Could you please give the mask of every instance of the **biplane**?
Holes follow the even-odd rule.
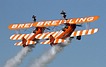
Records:
[[[26,23],[20,24],[11,24],[7,27],[11,30],[14,30],[25,29],[33,27],[37,28],[31,33],[29,34],[14,34],[11,36],[10,37],[11,40],[21,40],[21,42],[18,42],[13,45],[20,46],[21,46],[25,47],[30,45],[34,45],[34,44],[36,45],[37,43],[44,44],[50,44],[51,46],[55,45],[59,43],[63,43],[67,40],[64,40],[68,37],[71,37],[72,38],[76,36],[76,39],[80,40],[81,38],[81,36],[86,35],[90,35],[96,33],[98,30],[98,28],[89,29],[83,30],[75,31],[77,24],[89,23],[92,22],[96,21],[99,17],[100,16],[87,16],[89,17],[75,18],[64,19],[58,20],[51,20],[45,21],[35,22],[37,21],[33,22]],[[49,32],[44,32],[44,30],[48,27],[54,26],[58,26],[62,24],[65,24],[65,27],[61,30]],[[45,41],[39,42],[38,41],[42,39],[46,40]]]

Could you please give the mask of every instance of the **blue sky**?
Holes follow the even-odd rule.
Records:
[[[60,14],[61,10],[65,10],[67,13],[67,18],[81,17],[97,15],[101,17],[96,21],[95,22],[90,24],[91,26],[91,28],[99,28],[99,32],[93,35],[87,36],[83,36],[81,41],[78,41],[74,39],[70,45],[66,47],[65,48],[62,52],[57,55],[55,60],[52,60],[54,61],[47,66],[50,67],[66,67],[64,66],[71,67],[106,67],[106,43],[105,45],[106,41],[106,34],[105,36],[106,30],[105,32],[106,26],[106,13],[105,15],[106,10],[105,8],[106,0],[0,0],[0,43],[1,41],[0,50],[0,67],[4,67],[3,66],[7,60],[15,56],[22,48],[23,47],[17,47],[13,45],[16,42],[8,39],[13,34],[16,32],[8,29],[8,25],[14,23],[19,23],[32,22],[32,15],[36,15],[37,17],[37,21],[46,20],[56,19],[60,19],[62,18]],[[28,65],[33,59],[34,58],[38,57],[41,54],[46,50],[50,48],[50,46],[48,45],[37,45],[35,49],[33,49],[33,52],[29,53],[29,54],[25,59],[21,65],[18,67],[24,67]]]

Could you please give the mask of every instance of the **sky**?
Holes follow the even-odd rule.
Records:
[[[18,41],[13,41],[9,39],[10,36],[16,32],[8,29],[9,24],[17,23],[21,23],[32,22],[32,15],[36,15],[37,17],[37,21],[47,20],[62,19],[60,13],[63,9],[67,14],[67,18],[83,17],[90,16],[94,16],[96,15],[101,17],[93,23],[90,23],[90,27],[93,28],[99,28],[99,31],[95,34],[87,36],[83,36],[81,40],[79,41],[75,39],[73,39],[72,43],[68,46],[65,47],[63,51],[59,53],[53,61],[49,65],[48,63],[48,67],[87,67],[106,67],[106,40],[105,36],[106,37],[105,33],[106,33],[105,28],[106,30],[106,13],[105,15],[106,10],[105,8],[106,0],[0,0],[0,67],[2,67],[5,65],[6,61],[15,56],[22,48],[23,47],[20,47],[14,46],[14,43]],[[31,63],[32,61],[33,63],[33,59],[39,57],[42,53],[50,48],[50,46],[48,45],[42,45],[38,44],[33,50],[34,51],[30,52],[28,56],[27,56],[19,67],[25,67]],[[29,30],[29,32],[27,31],[29,34],[30,32]],[[23,31],[22,33],[24,33]]]

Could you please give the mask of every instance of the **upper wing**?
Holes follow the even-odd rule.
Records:
[[[88,17],[78,18],[74,18],[67,20],[67,23],[74,24],[79,24],[86,23],[93,22],[99,18],[99,16],[90,16]]]
[[[21,24],[11,24],[7,27],[11,30],[15,30],[28,28],[33,27],[34,23],[25,23]]]
[[[80,24],[90,22],[92,22],[98,19],[100,17],[98,16],[88,16],[90,17],[77,18],[73,18],[65,20],[56,20],[44,21],[31,23],[17,24],[11,24],[7,27],[11,30],[23,29],[27,28],[34,27],[42,27],[53,26],[57,26],[64,23],[76,24]]]

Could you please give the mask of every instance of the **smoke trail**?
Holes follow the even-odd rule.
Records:
[[[32,66],[29,67],[46,67],[47,65],[48,64],[55,58],[56,54],[63,50],[63,48],[69,44],[70,44],[71,40],[72,39],[67,38],[67,40],[66,38],[67,42],[60,44],[57,45],[52,47],[51,49],[47,51],[37,59],[36,59],[34,63],[30,65]]]
[[[5,66],[3,67],[15,67],[19,66],[22,62],[22,60],[23,60],[25,56],[27,56],[28,53],[32,51],[33,46],[27,46],[29,47],[22,48],[22,50],[15,56],[6,62]]]

